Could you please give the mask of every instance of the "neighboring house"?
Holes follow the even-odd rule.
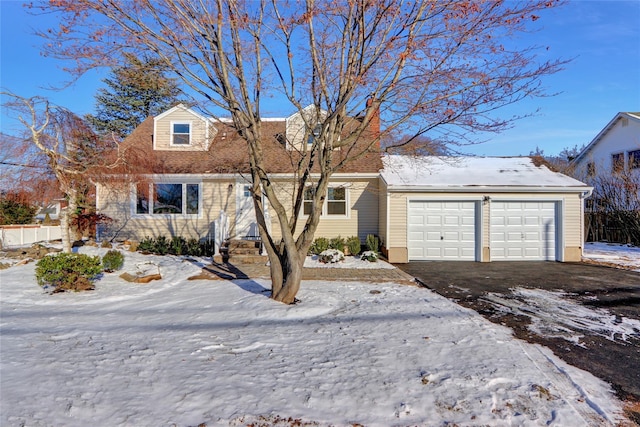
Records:
[[[640,113],[619,112],[577,156],[571,163],[576,177],[583,180],[588,180],[596,176],[608,175],[621,170],[640,170]]]
[[[55,220],[59,219],[62,206],[62,202],[53,202],[39,209],[36,215],[36,219],[40,221],[44,221],[48,213],[50,220]]]
[[[333,174],[316,237],[357,236],[363,241],[369,233],[380,236],[383,251],[390,261],[400,263],[416,260],[542,260],[579,261],[582,253],[582,199],[590,193],[590,187],[525,158],[451,158],[392,156],[383,157],[377,148]],[[246,143],[237,135],[228,121],[217,121],[204,117],[180,104],[157,117],[147,119],[123,143],[140,177],[137,184],[106,182],[97,184],[97,211],[117,220],[110,232],[121,238],[141,239],[146,236],[171,235],[209,239],[223,228],[225,238],[254,239],[258,235],[249,187]],[[266,165],[284,196],[292,191],[292,153],[304,143],[303,111],[286,118],[261,120]],[[379,121],[375,120],[369,135],[379,132]],[[278,228],[274,222],[271,229],[275,238],[279,237]],[[298,226],[304,227],[304,217]]]

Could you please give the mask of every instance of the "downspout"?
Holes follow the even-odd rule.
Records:
[[[584,254],[585,236],[585,231],[584,227],[585,223],[584,200],[592,195],[593,191],[593,187],[580,194],[580,198],[582,202],[580,205],[581,210],[580,215],[580,220],[581,242],[581,258]]]

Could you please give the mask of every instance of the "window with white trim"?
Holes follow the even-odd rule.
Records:
[[[327,191],[327,196],[323,205],[321,216],[328,217],[348,217],[348,212],[347,206],[348,200],[348,193],[346,187],[329,187]],[[305,190],[303,204],[303,214],[308,215],[312,212],[313,206],[313,198],[315,190],[310,187]]]
[[[171,122],[171,145],[191,145],[191,122]]]
[[[201,185],[196,183],[154,183],[148,184],[144,183],[136,185],[136,202],[135,213],[139,215],[198,215],[200,211],[201,201]]]

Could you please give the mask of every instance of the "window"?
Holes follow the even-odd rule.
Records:
[[[313,207],[313,197],[315,192],[313,188],[308,188],[304,190],[303,209],[303,214],[306,215],[310,215],[311,212]]]
[[[327,207],[327,215],[346,215],[346,192],[345,188],[341,187],[335,188],[328,188]]]
[[[138,184],[136,188],[136,206],[135,210],[136,214],[169,215],[198,215],[201,204],[200,188],[200,184],[165,183],[157,184]]]
[[[326,202],[323,206],[321,216],[347,216],[347,190],[343,187],[330,187],[327,192]],[[313,204],[314,188],[307,188],[304,193],[303,208],[303,215],[309,215],[313,208]]]
[[[172,145],[190,145],[190,127],[191,127],[190,123],[172,123]]]
[[[596,168],[595,163],[591,162],[590,161],[587,165],[587,176],[590,177],[594,177],[596,174]]]
[[[628,164],[630,169],[636,169],[640,168],[640,150],[636,150],[628,152]]]
[[[612,170],[614,173],[617,172],[624,170],[624,153],[614,153],[616,154],[612,154]]]
[[[312,145],[315,141],[320,135],[322,130],[322,126],[319,124],[317,124],[310,133],[307,142],[308,145]]]

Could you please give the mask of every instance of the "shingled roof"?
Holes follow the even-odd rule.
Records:
[[[217,121],[215,126],[218,130],[207,151],[153,150],[154,117],[149,117],[132,132],[121,144],[121,151],[125,152],[126,164],[135,165],[134,172],[144,174],[205,174],[228,173],[249,173],[249,163],[247,143],[240,137],[231,124]],[[287,149],[278,139],[280,135],[285,135],[285,120],[266,120],[261,122],[265,163],[267,173],[292,173],[297,159],[296,152]],[[378,173],[382,167],[381,155],[378,144],[374,144],[363,156],[348,162],[338,173]],[[336,150],[336,158],[344,157],[343,150]],[[361,145],[365,146],[369,142],[363,139]]]

